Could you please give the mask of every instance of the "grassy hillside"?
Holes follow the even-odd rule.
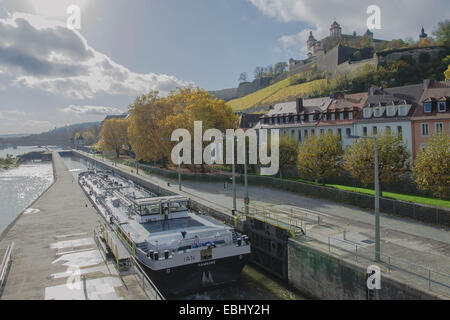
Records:
[[[241,98],[232,100],[226,103],[231,106],[234,111],[240,111],[252,108],[266,106],[281,102],[292,100],[300,96],[307,96],[322,86],[326,83],[326,79],[312,81],[300,84],[297,84],[301,76],[292,76],[251,94]]]

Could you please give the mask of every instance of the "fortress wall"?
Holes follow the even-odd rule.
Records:
[[[341,64],[337,66],[336,70],[336,74],[348,74],[354,72],[361,72],[362,68],[367,64],[374,66],[375,68],[379,65],[377,59],[368,59],[364,60],[350,63],[348,61]]]

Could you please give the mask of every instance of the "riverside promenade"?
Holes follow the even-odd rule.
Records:
[[[10,226],[3,233],[0,238],[0,252],[2,256],[8,245],[14,240],[13,261],[0,299],[39,300],[63,299],[67,300],[128,299],[148,299],[139,285],[139,278],[134,274],[129,274],[120,278],[111,262],[107,262],[98,249],[93,236],[94,229],[102,219],[89,202],[76,181],[57,152],[53,152],[54,178],[54,184],[45,192]]]
[[[283,212],[286,217],[290,216],[306,222],[307,244],[329,254],[336,256],[343,261],[350,261],[366,268],[374,262],[374,215],[371,211],[316,198],[307,197],[291,192],[261,186],[249,185],[249,193],[252,205]],[[439,298],[450,299],[450,232],[444,228],[386,214],[381,214],[381,267],[383,274],[398,281],[409,285]],[[190,198],[206,206],[230,215],[232,207],[232,188],[230,183],[226,190],[223,183],[213,183],[189,181],[182,181],[182,191],[178,191],[178,181],[147,174],[142,170],[136,176],[135,169],[121,164],[115,164],[110,160],[104,160],[84,152],[79,153],[111,167],[117,172],[122,171],[148,181],[165,189]],[[242,185],[237,185],[237,208],[242,210],[244,193]]]

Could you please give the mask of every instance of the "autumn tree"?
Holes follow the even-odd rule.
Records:
[[[215,128],[223,132],[227,129],[233,129],[237,128],[239,117],[233,113],[233,109],[223,101],[216,98],[203,89],[186,88],[180,89],[170,94],[167,99],[169,104],[176,106],[176,109],[183,111],[170,115],[167,119],[167,127],[171,132],[176,129],[181,128],[187,129],[193,138],[194,135],[194,121],[202,121],[203,132],[209,129]]]
[[[127,119],[119,119],[114,118],[105,120],[100,131],[99,138],[96,148],[109,151],[114,151],[117,159],[120,157],[120,151],[122,147],[128,145],[128,137],[127,133],[128,129],[128,123]]]
[[[167,124],[167,118],[175,114],[182,112],[182,109],[167,98],[160,98],[158,91],[152,91],[146,94],[139,96],[129,108],[129,120],[128,135],[132,149],[136,154],[136,144],[138,149],[138,153],[139,160],[150,161],[163,160],[163,164],[165,164],[170,153],[170,146],[166,140],[170,138],[170,133]]]
[[[305,139],[299,148],[297,165],[300,176],[320,182],[322,182],[327,178],[339,175],[342,167],[342,158],[343,154],[342,139],[339,135],[329,133],[318,136],[313,135]]]
[[[385,133],[377,137],[377,145],[379,165],[379,179],[380,185],[399,181],[400,177],[409,170],[409,163],[410,155],[401,137]],[[352,145],[346,149],[344,157],[345,161],[344,168],[354,177],[361,181],[364,185],[368,186],[374,183],[374,140],[361,138],[354,141]]]
[[[439,133],[441,134],[432,136],[428,145],[421,151],[417,155],[414,165],[414,178],[416,183],[420,189],[432,192],[434,196],[445,199],[450,198],[450,138],[448,134]]]
[[[448,19],[446,20],[438,23],[438,28],[433,33],[434,36],[436,36],[437,42],[437,44],[445,46],[450,46],[450,20]]]
[[[295,166],[297,163],[297,158],[298,154],[299,144],[295,139],[289,136],[285,136],[279,139],[279,166],[280,178],[282,178],[282,174],[283,170],[291,166]]]

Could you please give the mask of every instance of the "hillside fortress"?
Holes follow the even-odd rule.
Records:
[[[378,49],[381,45],[387,41],[376,39],[373,38],[374,34],[368,29],[364,35],[360,36],[355,32],[351,35],[342,34],[342,29],[340,25],[335,20],[330,28],[330,35],[319,41],[316,40],[313,35],[313,33],[311,30],[307,43],[308,57],[315,56],[321,52],[325,52],[330,50],[336,46],[340,44],[344,46],[353,47],[355,48],[364,47],[364,45]]]
[[[342,34],[342,28],[338,22],[334,21],[330,27],[330,35],[318,41],[311,30],[307,43],[307,58],[303,60],[296,60],[291,58],[289,61],[289,75],[294,75],[301,72],[312,70],[320,72],[326,72],[333,76],[338,73],[343,74],[361,71],[362,67],[367,64],[377,67],[381,59],[375,53],[383,50],[389,41],[374,38],[374,33],[368,29],[363,35],[358,35],[354,31],[352,35]],[[428,36],[422,26],[418,39],[424,41]],[[420,49],[411,49],[411,53],[405,52],[405,54],[411,54],[415,57],[415,50],[424,51]],[[383,56],[382,59],[390,60],[389,57]]]

